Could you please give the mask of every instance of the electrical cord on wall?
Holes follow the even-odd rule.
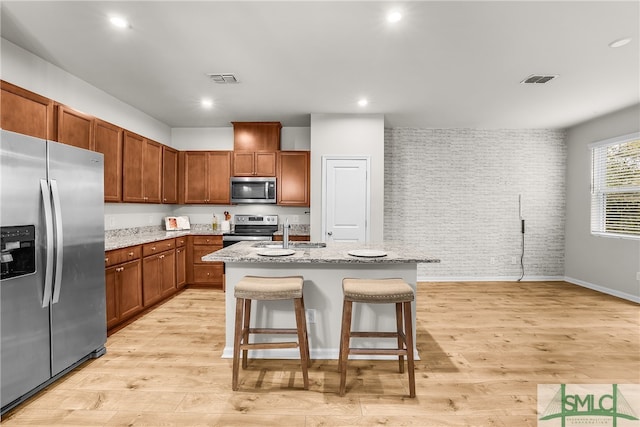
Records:
[[[524,275],[524,265],[523,260],[524,256],[525,238],[525,221],[522,217],[521,219],[521,223],[522,249],[520,258],[520,262],[521,268],[522,273],[520,277],[517,281],[519,282],[523,279]]]
[[[519,216],[521,223],[521,235],[522,237],[520,263],[522,273],[520,278],[516,280],[519,282],[523,279],[524,275],[524,263],[523,263],[525,244],[525,221],[522,215],[522,195],[520,194],[518,198],[518,202]]]

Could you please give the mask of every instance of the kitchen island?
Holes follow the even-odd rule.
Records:
[[[265,276],[285,276],[300,275],[304,277],[304,296],[308,322],[308,330],[311,359],[338,359],[343,296],[342,291],[342,279],[346,277],[359,278],[402,278],[416,291],[417,264],[439,262],[436,258],[415,251],[403,245],[387,242],[376,244],[346,243],[329,243],[324,247],[308,242],[291,242],[288,252],[272,247],[281,242],[258,243],[252,242],[241,242],[204,256],[202,261],[225,262],[226,296],[225,300],[226,320],[226,339],[222,357],[231,359],[233,350],[235,301],[234,294],[235,285],[246,275]],[[355,304],[353,316],[354,328],[361,330],[395,330],[395,307],[391,304]],[[295,323],[292,301],[255,301],[252,308],[252,321],[264,327],[292,327]],[[250,358],[299,358],[297,348],[251,352]],[[389,341],[378,339],[372,343],[359,338],[352,346],[365,345],[372,347],[388,347],[396,344],[394,339]],[[415,300],[412,307],[415,336]],[[259,337],[269,341],[269,336]],[[414,349],[415,357],[420,357]]]

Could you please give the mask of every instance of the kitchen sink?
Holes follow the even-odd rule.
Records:
[[[301,249],[314,248],[322,248],[326,247],[326,243],[322,242],[315,242],[299,241],[294,242],[289,242],[289,248],[297,248]],[[258,242],[253,245],[253,247],[259,248],[278,249],[283,248],[283,244],[279,242]]]

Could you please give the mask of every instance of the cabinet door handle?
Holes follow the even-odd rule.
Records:
[[[105,257],[105,263],[108,263],[109,259],[108,257]]]
[[[133,257],[134,253],[133,252],[129,252],[128,255],[129,257]]]
[[[164,255],[160,255],[159,258],[162,259],[166,256]]]

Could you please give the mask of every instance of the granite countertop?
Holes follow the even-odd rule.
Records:
[[[168,239],[189,235],[221,235],[224,233],[220,230],[212,230],[210,226],[205,227],[193,227],[189,230],[175,231],[167,231],[159,227],[153,227],[129,229],[112,230],[105,232],[105,251],[123,248]]]
[[[113,250],[133,246],[149,243],[162,240],[189,235],[223,235],[223,230],[213,230],[210,225],[204,224],[192,224],[190,230],[174,231],[166,231],[162,226],[152,226],[133,228],[110,230],[105,231],[105,251]],[[309,235],[309,224],[292,224],[290,231],[290,236]],[[281,226],[273,235],[283,235]]]
[[[327,243],[327,247],[321,248],[296,247],[294,242],[290,249],[294,251],[293,255],[283,256],[264,256],[257,254],[261,249],[268,250],[264,248],[254,247],[255,242],[248,242],[244,241],[233,245],[202,257],[203,261],[235,263],[351,263],[355,264],[370,263],[386,263],[390,264],[411,263],[436,263],[441,261],[414,248],[410,248],[405,244],[390,242],[385,242],[374,244],[348,243]],[[353,250],[373,250],[386,252],[386,256],[378,257],[361,257],[349,255],[348,252]]]

